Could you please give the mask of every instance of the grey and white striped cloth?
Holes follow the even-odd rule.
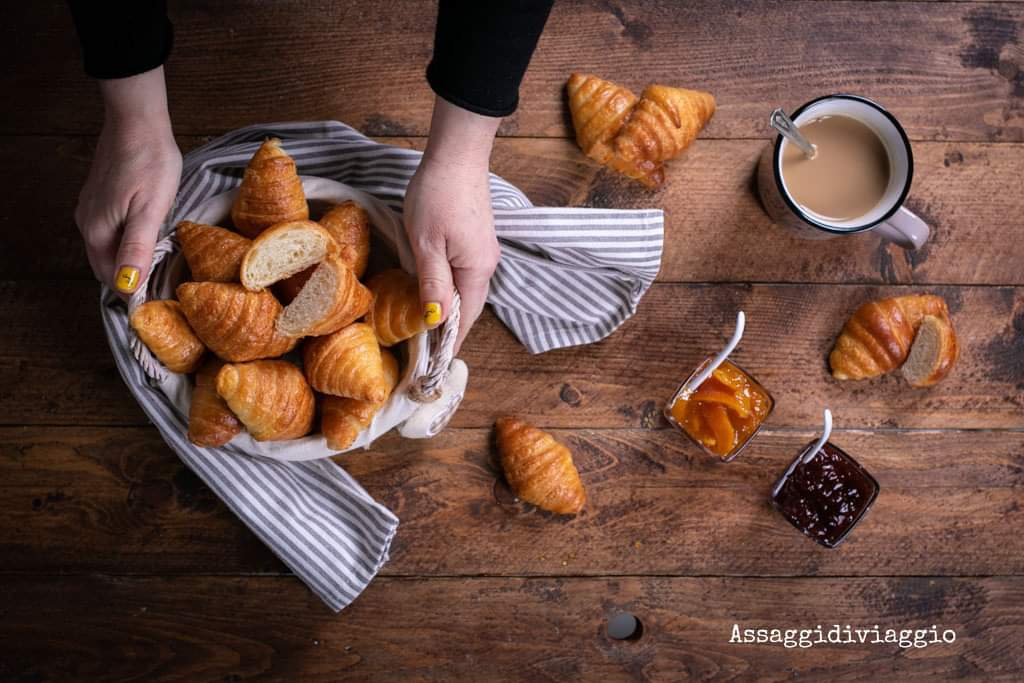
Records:
[[[217,449],[197,448],[186,439],[187,420],[161,392],[151,387],[130,351],[130,328],[125,306],[105,287],[101,299],[101,314],[119,371],[140,405],[178,455],[273,552],[335,611],[352,603],[385,562],[399,520],[332,460],[292,463],[226,455]],[[640,299],[658,275],[663,243],[663,213],[659,210],[619,210],[534,207],[520,190],[492,173],[490,183],[496,228],[503,253],[487,298],[495,313],[532,353],[593,342],[606,337],[634,313]],[[216,139],[186,155],[178,198],[163,234],[203,200],[239,185],[247,161],[266,137],[279,137],[303,175],[326,177],[371,193],[400,213],[406,185],[419,164],[420,152],[375,142],[338,121],[258,125],[240,129]]]

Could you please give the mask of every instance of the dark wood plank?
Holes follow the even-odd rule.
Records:
[[[700,578],[378,580],[349,608],[337,615],[328,613],[296,580],[269,577],[149,578],[115,579],[99,576],[21,578],[8,581],[0,633],[6,645],[0,675],[9,680],[58,681],[170,680],[437,681],[466,680],[550,682],[572,680],[619,681],[789,679],[816,681],[938,680],[1018,680],[1023,667],[1024,588],[1016,578],[930,579],[745,580]],[[833,624],[865,629],[923,629],[923,643],[952,629],[955,642],[907,648],[894,644],[822,644],[807,648],[729,643],[733,628],[823,629],[825,635]],[[607,619],[624,610],[639,616],[644,628],[638,641],[614,641],[606,635]]]
[[[774,106],[791,107],[828,92],[856,91],[889,105],[915,139],[1024,141],[1024,61],[1018,48],[1024,8],[1015,4],[873,2],[868,12],[860,2],[690,2],[607,3],[594,0],[558,2],[522,87],[521,110],[503,124],[504,134],[566,137],[569,132],[563,96],[564,81],[573,70],[594,71],[638,90],[653,81],[708,89],[718,97],[719,111],[705,134],[710,137],[767,137],[766,116]],[[215,133],[254,122],[338,118],[378,135],[425,134],[433,96],[422,75],[431,54],[435,11],[433,2],[326,3],[307,0],[274,3],[206,1],[171,3],[177,43],[168,68],[173,118],[180,133]],[[95,132],[102,115],[94,85],[82,75],[77,44],[64,3],[50,2],[16,6],[0,31],[0,59],[7,67],[0,83],[16,107],[9,108],[0,127],[2,133]]]
[[[734,359],[753,373],[776,398],[776,408],[768,423],[775,427],[816,427],[823,407],[834,410],[840,427],[1024,428],[1024,289],[971,286],[929,288],[799,285],[709,286],[665,284],[651,288],[636,316],[603,342],[531,356],[490,312],[476,326],[461,354],[471,369],[470,389],[453,425],[460,427],[489,427],[497,416],[514,412],[545,426],[582,427],[648,427],[660,424],[661,406],[702,358],[717,351],[731,331],[736,309],[745,309],[749,329]],[[9,323],[0,332],[0,424],[129,425],[146,423],[114,368],[99,319],[97,286],[89,281],[0,282],[0,315]],[[827,373],[826,356],[847,317],[861,303],[878,297],[925,291],[941,293],[950,305],[964,351],[950,378],[928,390],[912,390],[897,374],[861,383],[838,383]]]
[[[796,453],[812,439],[812,432],[767,431],[738,460],[725,466],[704,456],[673,430],[559,430],[554,433],[571,447],[588,493],[588,505],[577,519],[557,518],[515,501],[493,460],[489,430],[450,430],[428,443],[387,437],[373,451],[343,456],[338,461],[402,520],[384,572],[390,575],[793,575],[979,575],[1024,573],[1024,543],[1018,531],[1024,520],[1024,432],[838,431],[832,440],[853,455],[879,480],[883,491],[870,515],[838,551],[823,550],[793,530],[768,504],[768,491]],[[283,567],[167,448],[153,428],[0,428],[0,568],[2,572],[221,573],[285,572]]]
[[[764,142],[704,140],[692,148],[686,160],[674,164],[667,187],[654,194],[587,161],[572,141],[499,138],[492,164],[494,171],[519,186],[537,206],[662,207],[666,210],[666,241],[660,280],[667,282],[845,282],[961,284],[1024,284],[1024,241],[1010,238],[1024,214],[1024,194],[1019,187],[1024,168],[1024,145],[961,143],[916,143],[915,183],[909,206],[927,218],[935,228],[931,244],[912,254],[870,235],[827,241],[804,241],[771,224],[759,204],[751,177]],[[9,237],[0,259],[0,279],[87,278],[91,276],[78,233],[72,223],[74,206],[92,154],[93,139],[73,137],[7,137],[0,143],[0,185],[11,189],[0,217],[0,230]],[[386,138],[386,142],[422,148],[423,138]],[[206,138],[186,137],[178,139],[183,151],[195,147]]]

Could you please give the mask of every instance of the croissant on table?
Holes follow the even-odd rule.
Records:
[[[399,269],[390,269],[378,273],[367,282],[367,286],[373,295],[373,302],[366,317],[366,323],[372,326],[381,345],[389,347],[399,342],[410,338],[427,329],[421,306],[418,283],[415,277]]]
[[[502,468],[510,487],[520,499],[559,514],[578,514],[585,503],[585,492],[568,448],[558,442],[549,434],[513,417],[503,417],[496,421],[496,439]]]
[[[153,300],[140,305],[131,315],[130,324],[141,340],[164,366],[175,373],[191,373],[197,368],[206,349],[203,343],[190,326],[182,312],[179,302],[172,300]]]
[[[942,297],[933,295],[908,295],[865,303],[856,310],[844,326],[828,358],[833,376],[840,380],[856,380],[880,376],[902,366],[907,359],[922,321],[928,316],[935,318],[938,325],[948,327],[948,333],[952,335],[952,324],[946,304]],[[938,379],[929,376],[928,383],[933,383],[949,372],[958,351],[954,336],[951,342],[939,346],[944,370],[940,370]]]
[[[278,223],[309,219],[308,206],[294,160],[283,150],[279,139],[271,138],[263,143],[247,165],[239,191],[231,210],[232,220],[237,231],[248,238],[254,238],[268,228]]]
[[[325,396],[321,402],[321,430],[326,439],[328,448],[339,451],[349,448],[363,430],[370,425],[373,419],[387,401],[387,397],[380,401],[370,401],[334,396]],[[381,351],[384,371],[388,386],[388,397],[400,378],[397,360],[389,351]]]
[[[269,291],[253,292],[236,283],[188,282],[178,286],[176,294],[190,326],[207,347],[224,360],[237,362],[276,357],[288,352],[295,347],[297,340],[280,334],[276,329],[276,321],[283,308]]]
[[[713,116],[715,109],[715,97],[705,92],[661,85],[649,85],[638,100],[628,89],[592,75],[573,73],[568,82],[569,105],[579,146],[591,158],[650,187],[657,187],[664,182],[663,163],[679,154],[688,147]]]
[[[183,221],[176,226],[176,234],[194,281],[232,282],[238,281],[241,262],[251,244],[250,240],[224,228],[187,221]]]
[[[377,402],[386,400],[390,390],[382,359],[381,350],[371,327],[363,323],[354,323],[329,335],[308,339],[303,348],[303,359],[306,376],[311,386],[321,393]]]
[[[256,440],[262,441],[295,439],[307,435],[312,428],[314,413],[314,396],[301,371],[290,362],[279,360],[260,360],[246,363],[226,364],[219,371],[216,378],[216,391]]]
[[[211,358],[200,367],[196,375],[189,412],[188,437],[193,444],[204,447],[218,447],[227,443],[242,430],[242,425],[216,391],[216,376],[225,363],[218,358]]]

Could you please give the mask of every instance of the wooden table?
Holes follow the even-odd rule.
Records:
[[[71,216],[102,118],[95,86],[81,74],[75,37],[63,2],[17,3],[0,27],[4,105],[0,120],[0,215],[5,243],[0,253],[0,680],[29,681],[132,680],[475,680],[570,681],[725,679],[877,680],[953,678],[1019,680],[1024,676],[1024,39],[1024,4],[976,2],[564,2],[557,5],[522,88],[521,109],[503,123],[492,166],[540,205],[665,208],[667,231],[662,274],[634,317],[605,342],[530,357],[492,315],[485,314],[464,350],[472,374],[469,393],[451,428],[428,444],[385,438],[374,451],[345,457],[345,467],[402,519],[387,567],[352,607],[333,615],[175,458],[129,396],[112,363],[97,315],[97,293]],[[431,52],[434,9],[430,2],[172,2],[178,39],[167,71],[176,132],[185,151],[222,132],[255,122],[337,118],[391,143],[423,147],[432,96],[421,75]],[[802,242],[769,223],[755,197],[751,172],[767,138],[767,112],[836,90],[875,97],[903,120],[918,162],[909,206],[933,224],[933,240],[910,254],[868,235],[826,242]],[[572,69],[604,74],[638,90],[652,80],[708,89],[718,98],[718,113],[686,158],[670,165],[666,187],[653,193],[590,164],[572,142],[562,85]],[[843,321],[858,304],[873,297],[917,292],[942,293],[953,313],[964,351],[951,378],[930,390],[913,390],[896,377],[843,385],[828,377],[825,357]],[[773,391],[778,407],[756,445],[727,467],[710,461],[668,428],[659,411],[678,381],[728,334],[737,307],[748,312],[748,332],[737,357]],[[837,413],[834,441],[864,463],[883,486],[877,505],[844,546],[828,552],[802,537],[768,506],[769,486],[815,429],[825,405]],[[499,481],[489,441],[494,418],[512,412],[549,429],[571,446],[589,494],[588,507],[577,519],[556,518],[510,500]],[[729,643],[734,624],[747,628],[871,627],[955,629],[956,642],[917,649],[892,645],[820,645],[807,649]],[[624,610],[644,624],[640,638],[617,642],[606,635],[606,619]]]

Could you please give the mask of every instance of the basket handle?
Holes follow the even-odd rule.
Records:
[[[458,333],[461,315],[461,299],[456,289],[453,293],[449,315],[444,324],[428,332],[429,355],[428,364],[424,374],[413,379],[408,389],[408,397],[419,403],[428,403],[436,401],[441,395],[442,386],[448,377],[451,363],[454,357],[454,348]]]

